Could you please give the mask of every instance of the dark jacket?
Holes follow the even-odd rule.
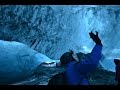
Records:
[[[91,73],[95,70],[98,64],[100,59],[101,59],[102,55],[101,56],[102,50],[102,45],[96,44],[89,56],[90,57],[87,57],[84,61],[83,59],[80,63],[76,63],[76,61],[73,61],[67,64],[66,67],[66,72],[65,70],[64,74],[60,74],[62,73],[58,74],[57,74],[50,79],[48,85],[89,85],[89,83],[87,79],[87,76],[91,75],[89,74]],[[64,76],[62,77],[61,75],[62,75]]]
[[[86,77],[95,70],[99,63],[100,58],[101,60],[102,54],[102,45],[96,44],[91,53],[86,59],[81,61],[81,62],[76,64],[76,62],[75,61],[71,62],[67,65],[66,73],[67,81],[69,85],[89,85],[89,83]]]

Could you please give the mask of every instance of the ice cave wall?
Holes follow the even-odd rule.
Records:
[[[81,51],[86,53],[91,51],[94,45],[94,43],[90,38],[88,33],[92,30],[97,31],[100,33],[100,37],[102,41],[104,46],[103,51],[104,58],[103,63],[104,66],[107,66],[107,62],[111,60],[111,65],[113,65],[112,61],[113,61],[113,58],[120,58],[120,54],[119,51],[120,47],[119,37],[120,39],[120,34],[119,30],[120,26],[120,20],[119,22],[120,16],[120,6],[115,6],[99,5],[67,5],[69,6],[63,5],[25,5],[1,5],[0,8],[0,39],[4,40],[21,42],[53,59],[59,59],[59,58],[62,54],[70,49],[74,49],[77,52]],[[108,68],[110,68],[109,65]]]

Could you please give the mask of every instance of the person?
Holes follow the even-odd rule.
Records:
[[[116,72],[116,75],[115,80],[117,81],[117,85],[120,85],[120,60],[118,59],[114,59],[114,62],[116,66],[115,68]]]
[[[97,67],[101,58],[102,58],[102,48],[103,46],[100,39],[98,35],[98,34],[97,30],[95,35],[92,31],[89,34],[91,39],[96,43],[96,44],[93,49],[91,53],[89,55],[88,54],[86,58],[82,59],[81,60],[79,56],[79,60],[74,57],[75,55],[73,51],[72,50],[69,52],[64,53],[60,58],[61,66],[65,66],[66,67],[64,72],[59,74],[54,75],[50,80],[49,79],[48,85],[90,85],[88,78],[87,78]],[[61,77],[59,76],[62,75]]]

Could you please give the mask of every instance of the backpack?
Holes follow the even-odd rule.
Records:
[[[67,85],[66,77],[65,76],[65,72],[60,72],[62,73],[59,73],[55,75],[49,80],[48,85]]]

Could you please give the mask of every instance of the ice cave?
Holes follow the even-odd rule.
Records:
[[[59,60],[61,55],[65,52],[69,51],[69,49],[74,50],[77,54],[77,52],[90,53],[95,44],[90,38],[89,36],[89,32],[93,30],[93,32],[98,31],[103,44],[103,49],[102,51],[103,57],[100,62],[102,69],[113,72],[115,72],[115,65],[113,61],[116,57],[116,59],[120,59],[120,31],[119,33],[120,25],[120,6],[118,5],[0,5],[0,84],[10,84],[21,81],[24,79],[32,76],[34,70],[38,67],[41,62],[49,62],[53,61],[57,62]]]

